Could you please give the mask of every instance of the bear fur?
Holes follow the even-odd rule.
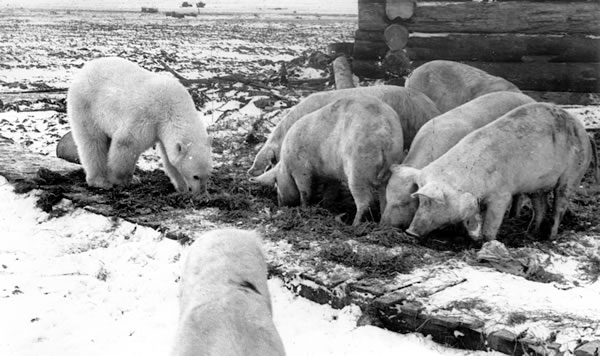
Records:
[[[158,143],[163,161],[164,169],[178,192],[205,193],[208,178],[212,169],[210,140],[203,122],[198,115],[191,97],[183,85],[174,78],[150,72],[125,59],[114,57],[94,59],[87,63],[76,76],[67,94],[67,111],[79,157],[86,173],[87,184],[92,187],[105,188],[130,184],[136,163],[141,153]]]

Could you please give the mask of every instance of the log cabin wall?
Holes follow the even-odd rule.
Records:
[[[547,0],[527,1],[523,0],[486,2],[459,1],[416,2],[412,0],[358,0],[359,12],[353,54],[353,70],[358,75],[372,78],[383,77],[387,74],[405,75],[413,68],[431,60],[442,59],[463,62],[509,80],[524,90],[545,91],[600,92],[600,0],[581,0],[563,1]]]

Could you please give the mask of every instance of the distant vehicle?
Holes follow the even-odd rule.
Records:
[[[196,7],[199,8],[203,8],[207,5],[203,2],[198,2],[197,4],[196,2]]]
[[[192,7],[194,6],[190,3],[186,1],[184,1],[181,5],[181,7]]]
[[[146,13],[158,13],[158,8],[144,7],[142,7],[141,10],[141,12]]]

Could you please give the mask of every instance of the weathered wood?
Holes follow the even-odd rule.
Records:
[[[385,40],[383,35],[383,31],[372,31],[360,30],[360,29],[355,31],[355,35],[354,36],[355,40],[362,40],[369,41],[384,42]]]
[[[381,41],[376,41],[356,40],[354,44],[353,57],[359,59],[374,59],[383,58],[389,49],[386,43]]]
[[[389,51],[386,55],[383,61],[383,67],[386,72],[397,75],[403,76],[409,74],[410,70],[410,60],[404,50],[401,49],[397,50]]]
[[[600,35],[600,22],[597,18],[600,14],[600,3],[576,2],[547,2],[541,3],[525,1],[520,2],[477,2],[440,4],[436,3],[419,3],[412,18],[406,22],[409,29],[413,32],[440,33],[456,32],[471,33],[514,33],[537,34],[575,34]],[[383,29],[380,20],[378,4],[365,4],[362,12],[371,14],[361,20],[359,10],[359,29],[374,30]]]
[[[359,0],[358,5],[358,26],[359,30],[376,31],[383,31],[387,27],[388,23],[385,7],[385,0],[372,1],[364,0]]]
[[[463,61],[463,63],[479,68],[493,75],[503,77],[518,86],[521,90],[544,91],[582,92],[591,93],[600,92],[600,63],[543,63],[477,62]],[[414,61],[412,65],[414,69],[427,61]]]
[[[354,88],[353,76],[350,64],[347,57],[343,56],[339,56],[334,60],[332,65],[334,74],[335,82],[336,89]]]
[[[544,35],[500,34],[469,34],[457,33],[434,35],[413,33],[408,40],[407,52],[412,60],[420,61],[441,59],[459,61],[522,62],[540,60],[554,62],[600,62],[600,38],[595,38],[579,35]]]
[[[386,15],[389,20],[397,20],[395,19],[405,20],[409,19],[413,16],[416,5],[414,0],[386,0]]]
[[[393,24],[384,29],[384,39],[390,50],[394,51],[401,50],[405,48],[409,40],[409,32],[407,28],[401,25],[397,24]]]

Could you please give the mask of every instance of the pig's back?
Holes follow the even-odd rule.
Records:
[[[584,151],[584,158],[577,164],[584,167],[586,159],[589,163],[589,143],[583,125],[563,110],[553,105],[540,103],[532,103],[516,108],[495,121],[469,134],[445,154],[425,168],[430,173],[443,175],[468,190],[483,194],[487,190],[494,189],[518,192],[526,192],[530,189],[552,188],[555,183],[551,178],[559,176],[568,169],[573,159],[574,152]]]
[[[422,168],[441,156],[455,145],[464,137],[471,132],[492,122],[513,109],[522,105],[534,102],[530,97],[521,93],[503,91],[490,93],[477,98],[436,117],[425,123],[417,133],[412,143],[404,164],[416,168]]]

